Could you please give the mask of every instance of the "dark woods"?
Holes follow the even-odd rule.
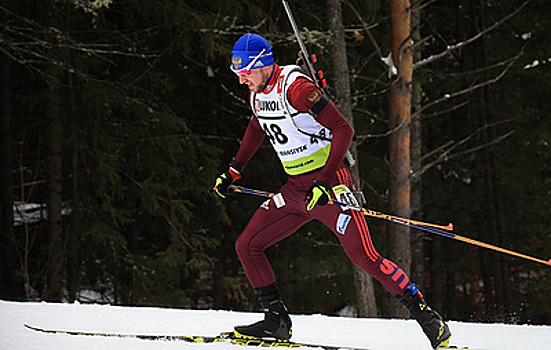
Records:
[[[132,0],[76,1],[0,0],[0,257],[0,298],[14,300],[72,301],[199,308],[252,309],[258,307],[234,251],[234,242],[261,199],[240,194],[222,202],[210,193],[213,181],[235,153],[249,116],[246,89],[228,69],[233,42],[245,32],[260,33],[272,42],[276,59],[280,64],[295,63],[298,47],[280,1],[148,1]],[[395,1],[289,1],[310,52],[318,54],[318,68],[324,70],[329,84],[328,93],[354,125],[356,131],[357,173],[370,208],[394,212],[395,193],[405,186],[409,189],[406,210],[413,218],[442,223],[454,222],[457,233],[545,259],[551,258],[551,101],[551,31],[548,1],[501,0],[413,1],[405,10],[409,21],[393,22]],[[434,307],[452,319],[551,324],[551,268],[413,230],[388,234],[397,228],[376,219],[367,220],[378,250],[402,262]],[[295,313],[321,312],[332,315],[354,306],[362,316],[392,316],[393,301],[385,299],[379,285],[362,281],[328,229],[312,222],[268,252],[289,307]],[[248,165],[239,183],[252,188],[276,191],[286,178],[267,143]],[[392,153],[398,142],[409,142],[410,158],[397,163]],[[397,25],[407,30],[405,39],[397,42],[391,34]],[[377,309],[365,311],[360,302],[367,294]],[[398,167],[405,170],[405,185],[394,184]],[[406,93],[405,99],[394,100],[397,85]],[[343,91],[343,73],[347,72],[349,92]],[[345,47],[345,59],[334,47]]]

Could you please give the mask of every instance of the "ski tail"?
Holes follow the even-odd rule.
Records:
[[[317,348],[323,350],[371,350],[367,348],[360,348],[344,346],[338,346],[318,344],[314,344],[263,338],[244,338],[236,337],[233,332],[223,332],[216,336],[175,335],[147,334],[136,334],[116,333],[102,332],[80,331],[54,329],[50,329],[24,324],[25,328],[38,332],[52,334],[78,336],[105,337],[128,338],[155,341],[183,341],[193,343],[226,343],[244,346],[257,347],[299,348]]]
[[[153,340],[176,341],[183,341],[195,343],[212,343],[223,340],[223,334],[215,337],[195,336],[180,335],[142,334],[109,333],[107,332],[98,332],[78,331],[54,329],[49,329],[28,325],[30,324],[23,324],[26,328],[34,331],[51,334],[56,334],[78,336],[104,337],[127,338],[132,338],[144,340]]]

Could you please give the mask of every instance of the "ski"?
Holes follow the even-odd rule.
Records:
[[[289,341],[276,340],[272,339],[250,338],[243,338],[235,337],[233,332],[224,332],[216,336],[171,335],[151,334],[133,334],[119,333],[99,332],[77,331],[54,329],[48,329],[24,324],[25,327],[34,331],[51,334],[57,334],[77,336],[128,338],[153,341],[183,341],[193,343],[226,343],[244,346],[261,347],[301,348],[318,348],[324,350],[371,350],[366,348],[359,348],[344,346],[337,346],[318,344],[313,344]],[[464,348],[459,348],[459,350],[468,350]],[[458,348],[449,348],[453,350]]]

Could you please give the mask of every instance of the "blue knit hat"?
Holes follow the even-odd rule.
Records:
[[[238,39],[234,45],[232,55],[232,62],[230,69],[235,72],[245,69],[253,69],[265,67],[272,65],[274,62],[271,46],[267,40],[261,36],[256,34],[246,34]]]

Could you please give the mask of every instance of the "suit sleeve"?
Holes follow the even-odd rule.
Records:
[[[325,98],[322,91],[312,82],[305,78],[298,78],[289,87],[287,96],[290,104],[300,112],[308,112],[314,109],[317,111],[316,121],[331,131],[332,135],[332,141],[331,150],[328,159],[317,180],[328,183],[342,163],[350,145],[354,132],[351,126],[341,113],[331,101],[319,102]],[[324,106],[319,110],[320,105]]]
[[[264,140],[265,134],[260,125],[257,118],[253,115],[251,118],[243,136],[241,144],[237,153],[234,159],[235,161],[244,167],[250,160],[259,148]]]

